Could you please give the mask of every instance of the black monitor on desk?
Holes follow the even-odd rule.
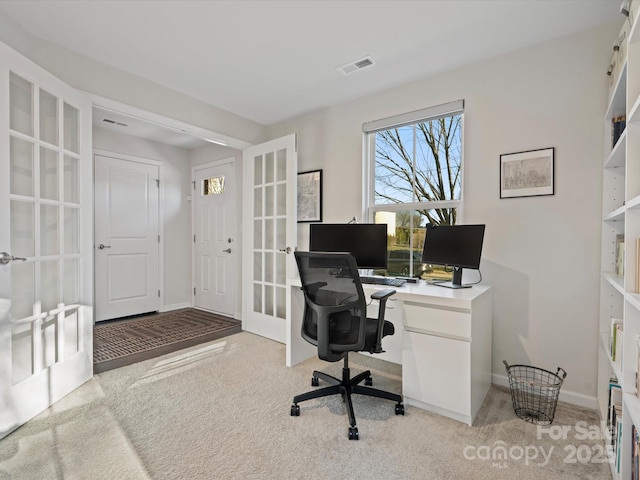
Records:
[[[435,225],[429,224],[427,227],[422,258],[423,263],[449,266],[453,268],[453,278],[451,282],[433,282],[438,285],[451,288],[463,288],[472,286],[461,284],[463,268],[479,269],[484,235],[485,225]]]
[[[387,224],[337,224],[319,223],[310,225],[310,231],[309,250],[323,252],[348,252],[354,256],[359,269],[387,269]]]

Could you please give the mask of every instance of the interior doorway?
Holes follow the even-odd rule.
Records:
[[[191,188],[191,166],[203,165],[216,158],[228,159],[231,155],[238,159],[241,152],[251,144],[222,134],[183,123],[179,121],[100,97],[93,95],[93,126],[109,131],[116,131],[128,136],[160,143],[189,153],[184,157],[187,168],[184,182]],[[160,249],[160,264],[166,275],[161,274],[159,287],[162,295],[158,311],[166,311],[194,306],[198,308],[207,308],[197,304],[193,294],[194,283],[192,266],[188,262],[187,277],[180,271],[179,278],[180,286],[188,291],[187,297],[180,293],[180,302],[175,301],[176,295],[168,294],[177,290],[166,284],[176,277],[172,264],[186,265],[175,259],[177,251],[179,258],[183,257],[192,258],[193,243],[190,230],[193,189],[172,190],[170,184],[176,181],[175,165],[166,164],[165,188],[160,190],[166,195],[160,201],[160,209],[164,208],[165,230],[171,227],[171,231],[160,232],[164,249]],[[236,279],[233,285],[235,289],[235,304],[227,311],[226,306],[223,313],[237,319],[241,317],[240,291],[241,265],[240,247],[241,243],[241,232],[238,224],[235,228],[235,234],[229,234],[225,238],[237,242],[237,250],[232,247],[231,262]],[[176,209],[187,210],[187,223],[181,224],[177,231],[174,225]],[[242,178],[242,168],[238,162],[234,161],[236,178]],[[145,155],[121,145],[122,150],[110,149],[140,155]],[[185,241],[177,245],[176,236],[184,236]],[[233,197],[241,201],[240,193]],[[233,214],[233,220],[237,223],[237,215]],[[101,244],[96,237],[96,248]],[[164,216],[161,212],[160,217],[161,224]]]

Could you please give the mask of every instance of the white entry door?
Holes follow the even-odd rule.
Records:
[[[297,167],[296,136],[293,134],[248,148],[243,153],[243,180],[243,329],[280,342],[285,343],[286,309],[286,279],[294,276],[296,269],[293,252],[297,242],[297,213],[296,209]]]
[[[91,228],[92,220],[91,105],[88,99],[0,42],[0,189],[0,323],[0,439],[92,377],[92,289]]]
[[[101,155],[95,155],[95,271],[96,321],[100,321],[160,310],[159,272],[159,165],[133,161]]]
[[[193,168],[194,189],[193,202],[194,256],[194,281],[195,307],[212,311],[233,317],[235,308],[236,274],[240,246],[235,242],[237,214],[236,205],[235,167],[232,159],[215,164]]]

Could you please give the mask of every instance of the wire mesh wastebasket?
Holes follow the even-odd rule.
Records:
[[[567,374],[560,366],[556,373],[536,367],[521,365],[513,365],[509,366],[507,362],[503,360],[508,375],[514,411],[519,418],[531,423],[545,425],[551,424],[554,419],[560,388]]]

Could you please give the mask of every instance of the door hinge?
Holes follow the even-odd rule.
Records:
[[[196,234],[194,234],[193,237],[193,241],[195,244],[196,240]]]
[[[194,181],[192,181],[193,190],[195,190],[196,186],[196,182]]]
[[[158,243],[160,243],[161,239],[160,235],[158,235],[157,240],[158,238]]]
[[[158,295],[159,298],[161,295],[161,293],[159,289],[157,293]]]
[[[160,187],[160,179],[157,179],[155,180],[158,188]]]
[[[194,286],[193,290],[193,294],[195,297],[196,293],[196,289]]]

